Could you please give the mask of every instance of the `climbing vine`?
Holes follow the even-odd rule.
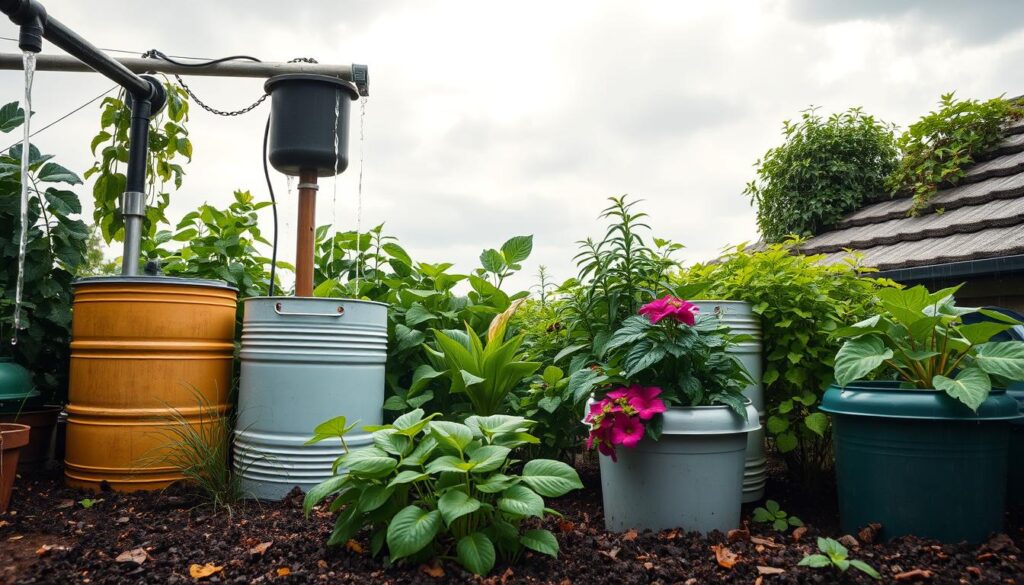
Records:
[[[928,207],[930,200],[940,186],[957,184],[965,175],[965,167],[992,152],[1002,139],[1003,128],[1008,121],[1019,119],[1024,115],[1024,102],[997,97],[986,101],[960,100],[951,92],[940,96],[940,108],[925,115],[900,136],[896,143],[903,157],[898,166],[886,181],[886,189],[894,195],[912,196],[912,204],[909,214],[916,215]]]

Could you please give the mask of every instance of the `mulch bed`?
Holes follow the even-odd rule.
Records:
[[[758,523],[749,523],[749,531],[704,537],[679,531],[608,533],[603,530],[598,475],[591,467],[581,473],[587,488],[550,504],[566,516],[543,524],[558,535],[562,553],[557,560],[529,553],[514,568],[499,564],[489,578],[478,579],[453,563],[388,566],[368,554],[365,539],[352,541],[345,547],[329,550],[323,545],[334,521],[326,512],[304,518],[298,492],[278,503],[245,503],[228,512],[212,512],[193,491],[173,486],[164,492],[131,494],[85,492],[64,487],[57,476],[22,477],[16,487],[10,512],[0,516],[0,583],[422,583],[481,583],[490,584],[529,583],[582,584],[678,583],[682,584],[735,583],[766,585],[800,583],[876,583],[853,569],[846,573],[795,566],[804,555],[815,551],[816,535],[842,537],[851,544],[851,556],[866,561],[882,573],[885,582],[941,584],[1024,584],[1024,525],[1020,516],[1008,517],[1007,532],[980,546],[952,545],[907,538],[884,544],[865,542],[867,536],[837,534],[834,497],[819,492],[816,497],[800,493],[780,478],[772,478],[768,491],[788,512],[798,515],[810,526],[798,541]],[[719,563],[712,546],[723,546],[738,559],[730,569]],[[189,574],[191,565],[212,565],[210,575],[197,580]],[[87,510],[78,502],[85,497],[98,501]]]

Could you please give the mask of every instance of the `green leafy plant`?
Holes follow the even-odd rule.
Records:
[[[765,503],[764,507],[756,507],[753,512],[753,521],[761,523],[769,523],[776,531],[786,531],[791,527],[799,527],[804,525],[802,521],[796,516],[791,516],[781,509],[777,501],[768,499]]]
[[[256,244],[270,245],[260,231],[257,211],[272,204],[268,201],[258,203],[248,191],[235,191],[233,202],[224,210],[204,203],[181,219],[175,232],[159,230],[153,240],[157,247],[172,242],[183,242],[179,250],[171,251],[156,247],[151,248],[150,258],[158,261],[166,274],[192,278],[220,279],[238,288],[242,298],[268,294],[270,259],[259,252]],[[292,270],[291,264],[278,261],[278,268]]]
[[[783,121],[784,143],[767,151],[755,164],[757,177],[746,185],[745,192],[757,208],[757,223],[764,240],[770,243],[782,242],[789,235],[812,235],[831,227],[844,215],[858,208],[866,201],[883,193],[885,179],[897,165],[897,154],[893,134],[895,126],[877,120],[858,107],[822,118],[813,107],[802,112],[800,121]]]
[[[1009,382],[1024,379],[1024,341],[991,342],[992,337],[1021,323],[1001,313],[985,309],[961,308],[956,305],[954,296],[959,286],[931,293],[924,287],[919,285],[908,289],[885,289],[878,291],[882,312],[848,327],[834,331],[835,336],[847,339],[835,357],[835,375],[838,386],[845,386],[884,367],[895,372],[906,387],[941,390],[976,411],[988,396],[994,382],[1005,387]],[[997,322],[963,323],[963,315],[977,311]]]
[[[596,368],[583,367],[566,376],[561,368],[548,365],[541,374],[534,376],[530,384],[516,394],[511,405],[511,412],[536,422],[531,432],[540,439],[540,444],[524,446],[530,457],[547,457],[571,462],[573,454],[579,451],[586,433],[586,427],[580,424],[584,416],[585,405],[593,390],[608,381],[608,376]]]
[[[34,385],[49,403],[63,403],[66,399],[70,356],[71,284],[80,266],[85,262],[89,229],[79,218],[82,210],[78,195],[66,187],[82,184],[79,177],[53,160],[53,155],[44,155],[32,144],[29,149],[29,193],[21,327],[17,333],[17,343],[12,345],[14,303],[19,257],[21,176],[20,169],[22,147],[21,143],[0,154],[0,303],[0,352],[7,354],[32,373]],[[16,101],[0,107],[0,132],[6,134],[24,124],[25,113]]]
[[[339,514],[327,545],[342,545],[364,527],[370,531],[371,554],[378,555],[386,549],[392,563],[408,557],[417,561],[454,553],[456,560],[468,570],[482,576],[490,572],[499,557],[513,564],[526,549],[557,557],[559,543],[550,531],[526,526],[526,520],[556,513],[544,506],[544,497],[558,497],[583,486],[572,467],[557,461],[538,459],[527,461],[518,475],[513,471],[517,462],[512,457],[515,449],[538,440],[528,432],[533,422],[519,417],[500,415],[467,418],[465,424],[435,420],[440,414],[425,416],[421,408],[400,416],[393,424],[368,428],[374,445],[341,455],[334,466],[344,471],[310,490],[303,504],[307,514],[328,496],[335,496],[329,509]],[[343,419],[330,424],[341,439],[351,427]]]
[[[84,498],[86,499],[79,500],[78,503],[84,509],[89,509],[102,500],[100,499],[94,499]]]
[[[493,278],[495,286],[500,288],[504,280],[516,271],[521,270],[521,263],[529,257],[532,251],[533,241],[533,235],[513,237],[504,243],[499,250],[487,249],[481,253],[480,260],[483,270]]]
[[[438,350],[425,347],[438,368],[443,368],[450,382],[449,395],[464,395],[469,401],[472,413],[483,416],[496,414],[503,410],[509,393],[524,379],[533,374],[542,364],[522,360],[523,356],[518,353],[522,340],[522,335],[505,339],[509,311],[514,311],[517,304],[513,304],[507,312],[498,316],[489,331],[485,344],[470,327],[466,327],[465,333],[455,331],[443,332],[434,329],[433,333]]]
[[[902,156],[898,166],[886,180],[886,187],[892,194],[912,196],[911,215],[916,215],[927,208],[930,200],[940,186],[956,184],[965,176],[965,167],[989,154],[1002,140],[1004,127],[1007,122],[1024,117],[1024,103],[1004,99],[999,97],[984,101],[956,99],[954,91],[941,96],[938,110],[929,113],[913,124],[900,137],[897,143]]]
[[[479,336],[485,335],[495,317],[507,310],[513,302],[527,296],[527,291],[509,294],[492,284],[485,268],[477,268],[469,275],[450,272],[454,264],[417,262],[393,237],[385,234],[381,224],[364,233],[344,232],[331,235],[329,226],[321,226],[316,233],[316,263],[314,282],[316,296],[351,296],[388,303],[388,354],[386,381],[388,397],[384,405],[385,411],[404,412],[414,408],[425,407],[450,414],[465,411],[452,402],[439,372],[433,367],[429,354],[422,349],[424,343],[432,343],[431,330],[447,332],[468,326]],[[456,287],[470,285],[465,293],[458,292]]]
[[[646,313],[627,318],[620,329],[616,330],[604,348],[606,371],[617,372],[610,380],[611,384],[654,386],[662,389],[661,399],[669,406],[693,406],[726,405],[746,420],[746,400],[741,393],[750,382],[749,374],[735,356],[726,351],[742,337],[730,335],[728,328],[711,315],[689,316],[690,322],[669,317],[658,318]],[[675,300],[685,309],[689,303],[669,297],[668,304]],[[666,300],[662,299],[645,306],[649,307]]]
[[[169,182],[180,188],[185,172],[179,161],[191,161],[192,147],[186,126],[189,106],[187,91],[165,80],[164,84],[168,105],[152,119],[150,125],[146,168],[148,198],[143,233],[143,251],[150,251],[161,223],[168,223],[166,212],[170,197],[164,186]],[[100,130],[90,143],[91,151],[99,158],[84,175],[86,179],[96,176],[93,188],[94,210],[94,221],[107,243],[124,239],[124,224],[119,210],[120,200],[125,188],[129,145],[128,141],[131,113],[123,92],[117,97],[105,97],[101,103]]]
[[[805,485],[813,488],[829,475],[833,462],[828,417],[816,408],[833,379],[833,359],[841,344],[831,333],[847,324],[867,317],[875,310],[877,289],[896,285],[892,281],[871,278],[873,270],[861,267],[855,255],[843,262],[825,264],[821,255],[807,256],[797,253],[802,240],[794,238],[753,252],[741,244],[712,263],[694,265],[674,276],[678,295],[695,294],[698,298],[750,301],[754,314],[761,318],[763,351],[763,381],[768,435],[785,459],[789,472]]]
[[[863,561],[849,558],[849,551],[840,543],[833,539],[819,537],[816,543],[821,554],[814,554],[806,556],[799,562],[797,566],[806,566],[814,568],[821,568],[834,567],[841,572],[847,571],[851,566],[866,574],[874,579],[880,580],[881,576],[876,570]]]
[[[574,258],[579,269],[578,276],[563,284],[560,290],[567,300],[562,307],[562,317],[567,333],[574,341],[572,352],[586,350],[595,358],[612,332],[637,311],[640,306],[667,291],[668,273],[679,265],[671,256],[683,246],[665,239],[649,237],[650,228],[645,222],[648,214],[635,210],[639,202],[624,196],[608,198],[611,203],[598,217],[609,221],[603,238],[599,241],[589,238],[578,242],[581,250]]]

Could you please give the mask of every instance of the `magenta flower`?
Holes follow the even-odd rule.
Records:
[[[628,397],[629,405],[634,409],[641,420],[649,420],[656,414],[666,412],[666,406],[662,400],[656,397],[662,393],[662,389],[655,387],[642,387],[638,385],[634,385],[629,388],[630,396]]]
[[[667,295],[659,299],[650,302],[644,305],[639,309],[638,313],[646,316],[651,320],[652,324],[656,324],[663,319],[667,317],[672,317],[678,322],[684,323],[690,326],[694,326],[696,316],[699,310],[695,305],[689,302],[670,295]]]
[[[614,425],[611,430],[611,436],[613,444],[621,444],[628,448],[635,447],[639,441],[643,438],[644,432],[644,426],[641,421],[634,417],[619,413],[614,416]]]

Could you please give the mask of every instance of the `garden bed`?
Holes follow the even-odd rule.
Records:
[[[334,517],[319,510],[306,520],[298,492],[279,503],[247,503],[215,514],[190,490],[174,487],[159,493],[92,493],[66,488],[56,476],[29,476],[18,483],[11,511],[0,517],[0,583],[405,583],[474,583],[482,581],[450,561],[435,566],[409,565],[389,567],[369,556],[367,542],[358,538],[340,549],[326,549],[324,544]],[[786,510],[800,516],[809,526],[798,542],[757,522],[750,524],[750,534],[700,536],[673,530],[656,533],[608,533],[603,530],[598,473],[589,465],[580,472],[586,488],[549,504],[565,513],[565,519],[544,522],[562,542],[559,559],[529,553],[516,567],[499,564],[485,583],[691,583],[874,583],[870,578],[852,569],[841,578],[831,570],[795,566],[807,554],[816,552],[816,535],[839,537],[834,499],[827,491],[813,497],[799,492],[773,472],[767,490]],[[850,556],[866,561],[881,572],[885,582],[950,584],[973,583],[1024,583],[1024,524],[1019,514],[1008,519],[1007,534],[996,536],[981,546],[951,545],[906,538],[887,544],[857,543]],[[717,561],[713,545],[721,545],[739,557],[735,565],[727,569]],[[208,564],[211,575],[194,580],[189,567]],[[84,499],[95,500],[88,509],[79,502]]]

